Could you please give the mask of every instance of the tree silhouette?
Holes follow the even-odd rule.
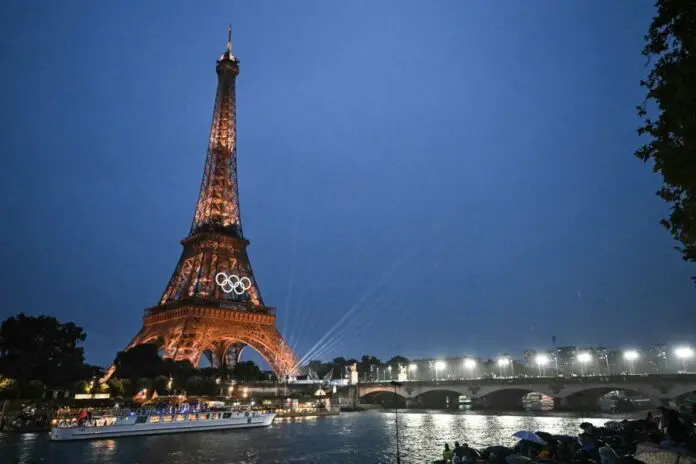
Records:
[[[86,335],[82,328],[71,322],[61,323],[54,317],[42,316],[34,317],[21,314],[4,320],[0,328],[0,375],[16,380],[21,392],[22,388],[35,393],[38,387],[34,384],[29,388],[29,381],[38,381],[45,386],[59,388],[69,386],[88,375],[89,371],[84,362],[84,351],[80,345],[85,341]]]
[[[641,160],[654,162],[654,170],[663,176],[663,187],[656,193],[670,205],[670,216],[660,222],[681,245],[678,249],[685,261],[696,262],[696,84],[696,3],[692,0],[657,0],[657,12],[645,38],[647,42],[642,52],[653,65],[648,77],[640,83],[647,91],[646,101],[638,107],[638,113],[645,121],[638,131],[639,135],[648,135],[650,140],[636,151],[635,155]],[[653,105],[657,114],[657,119],[652,119]]]

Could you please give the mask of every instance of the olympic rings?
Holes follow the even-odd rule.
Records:
[[[219,272],[215,278],[217,285],[221,287],[222,291],[229,294],[234,291],[237,295],[241,295],[251,288],[251,280],[247,277],[240,278],[236,275],[232,274],[228,276],[225,272]]]

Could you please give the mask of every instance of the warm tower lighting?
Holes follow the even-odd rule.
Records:
[[[238,352],[247,345],[259,353],[280,380],[297,374],[300,362],[277,329],[275,309],[265,305],[253,274],[247,251],[248,241],[243,233],[238,192],[237,160],[236,79],[240,70],[239,60],[232,53],[232,34],[228,28],[225,50],[215,63],[217,84],[202,180],[198,182],[193,179],[182,180],[181,189],[201,185],[188,237],[181,241],[183,249],[173,273],[156,305],[146,310],[142,328],[126,349],[160,338],[165,341],[163,357],[179,361],[190,361],[196,368],[208,349],[213,355],[209,359],[213,368],[232,367],[238,359]],[[233,343],[235,356],[230,356],[229,340],[246,340],[244,344]],[[102,380],[107,381],[116,369],[113,365]]]

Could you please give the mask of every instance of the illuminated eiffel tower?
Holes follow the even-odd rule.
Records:
[[[236,78],[239,72],[239,60],[232,54],[231,31],[230,27],[226,50],[217,61],[216,68],[218,82],[205,166],[199,195],[189,235],[182,241],[183,251],[169,282],[157,305],[146,309],[142,328],[126,348],[147,343],[159,343],[164,357],[189,361],[196,367],[205,354],[213,367],[225,366],[232,367],[238,362],[242,349],[248,345],[262,356],[280,379],[294,372],[298,360],[276,328],[275,309],[264,305],[258,285],[254,277],[246,250],[249,241],[244,238],[241,222],[237,178],[236,137]],[[113,374],[115,367],[111,367],[105,378]]]

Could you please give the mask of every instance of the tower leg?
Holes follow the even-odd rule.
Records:
[[[231,370],[235,368],[236,364],[240,361],[242,351],[247,345],[238,342],[233,344],[229,345],[226,350],[223,358],[225,367]]]

